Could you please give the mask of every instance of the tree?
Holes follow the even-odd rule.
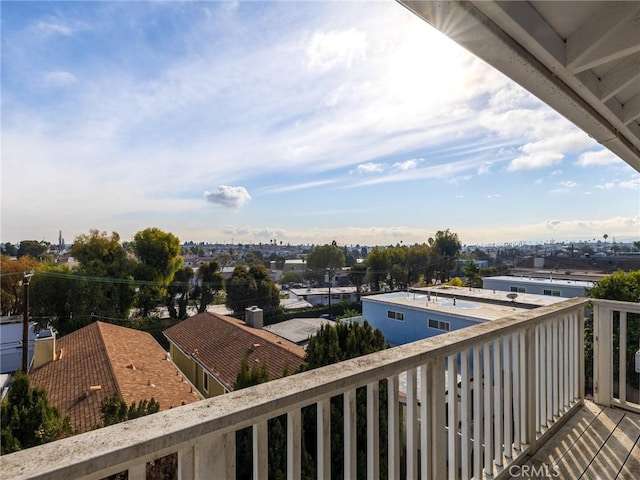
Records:
[[[309,341],[302,370],[309,370],[382,350],[388,347],[381,331],[377,329],[373,330],[366,320],[362,325],[356,322],[340,322],[333,326],[325,324],[319,330]],[[331,470],[332,478],[339,477],[342,471],[342,455],[344,448],[343,415],[343,399],[339,396],[331,398]],[[367,409],[366,388],[359,388],[356,395],[357,423],[357,477],[362,480],[366,479],[366,443],[367,439],[366,422]],[[317,409],[307,407],[303,412],[303,459],[307,459],[303,464],[310,470],[308,463],[312,461],[316,438],[316,419]],[[387,380],[380,382],[379,400],[380,404],[380,445],[379,450],[380,458],[387,458]],[[386,478],[386,462],[380,462],[380,478]]]
[[[378,247],[374,247],[372,251],[368,254],[366,262],[368,269],[368,280],[372,285],[374,292],[379,292],[381,289],[381,283],[386,282],[390,265],[390,261],[389,256],[385,249]]]
[[[472,261],[468,261],[463,265],[462,270],[463,273],[467,279],[470,286],[478,288],[482,288],[482,280],[480,276],[480,270],[478,266]]]
[[[440,265],[441,279],[445,281],[450,279],[452,272],[455,270],[457,258],[461,249],[461,244],[456,233],[451,232],[448,230],[436,232],[435,238],[433,240],[432,249],[442,260]]]
[[[78,319],[85,318],[85,324],[91,321],[91,314],[95,313],[103,316],[117,318],[127,318],[134,299],[135,290],[130,282],[135,262],[129,258],[126,250],[121,243],[119,234],[113,231],[111,235],[94,229],[90,233],[77,236],[71,249],[71,255],[81,264],[75,273],[82,277],[75,283],[76,291],[73,306],[73,314]]]
[[[190,294],[192,290],[190,282],[194,276],[194,270],[190,267],[183,267],[176,272],[174,276],[174,281],[168,286],[169,300],[168,305],[170,316],[175,319],[185,319],[187,316],[187,307]],[[178,305],[178,310],[175,309],[175,301]]]
[[[135,270],[135,279],[153,283],[140,287],[138,295],[138,305],[142,310],[142,316],[147,316],[151,309],[155,307],[159,301],[167,296],[167,288],[173,279],[175,273],[182,265],[182,258],[180,254],[180,246],[179,239],[171,233],[167,233],[157,228],[153,227],[141,231],[135,234],[132,247],[139,262]]]
[[[23,313],[23,294],[22,285],[24,274],[38,268],[41,264],[29,256],[13,260],[7,256],[2,255],[0,258],[0,270],[2,274],[0,277],[0,311],[2,316],[19,315]]]
[[[586,295],[591,298],[595,298],[629,302],[635,303],[640,302],[640,269],[627,273],[618,271],[599,280],[595,286],[587,290]],[[640,385],[638,376],[631,373],[635,371],[635,353],[640,340],[640,314],[628,313],[627,318],[627,343],[626,347],[627,369],[628,374],[627,381],[637,390]],[[593,371],[593,345],[592,341],[593,331],[593,324],[588,322],[585,326],[585,373],[588,383],[591,379]],[[614,313],[614,353],[620,351],[619,321],[615,321],[619,318],[619,313]]]
[[[48,242],[32,240],[24,240],[20,242],[17,252],[17,257],[29,256],[35,259],[41,260],[47,252],[50,245]]]
[[[356,287],[357,295],[357,299],[359,302],[360,298],[361,289],[365,279],[367,273],[367,269],[366,265],[362,264],[355,264],[350,267],[348,277],[349,281]]]
[[[5,454],[50,442],[74,434],[69,417],[62,417],[58,408],[49,404],[46,389],[39,387],[31,387],[28,375],[19,371],[15,376],[7,396],[0,405],[1,431],[1,453]]]
[[[39,319],[41,324],[50,323],[54,326],[60,335],[65,335],[87,324],[90,319],[88,309],[91,303],[89,299],[84,297],[86,282],[78,280],[68,265],[63,264],[58,266],[48,265],[41,266],[30,281],[30,309],[32,317]],[[47,322],[41,321],[46,318]]]
[[[18,250],[17,247],[9,242],[7,242],[3,244],[2,243],[1,248],[2,254],[6,255],[10,257],[17,257]]]
[[[306,259],[307,267],[312,270],[317,278],[322,278],[326,270],[334,271],[344,266],[345,264],[345,257],[342,250],[341,250],[334,241],[331,245],[317,246],[310,251]]]
[[[269,278],[269,273],[263,265],[254,265],[247,269],[243,266],[236,267],[231,277],[226,284],[226,305],[237,314],[243,313],[245,309],[251,306],[257,306],[263,309],[265,313],[270,313],[276,310],[279,305],[279,292],[273,281]]]
[[[200,281],[199,289],[200,295],[200,303],[198,307],[198,313],[201,313],[205,311],[208,305],[212,303],[216,293],[224,288],[224,278],[220,270],[219,264],[215,261],[210,261],[208,264],[204,264],[199,267],[197,276]]]
[[[136,404],[135,400],[129,406],[117,393],[110,397],[103,399],[100,409],[102,418],[102,424],[96,426],[98,428],[105,427],[151,414],[156,413],[160,411],[160,405],[153,397],[149,400],[142,400]]]

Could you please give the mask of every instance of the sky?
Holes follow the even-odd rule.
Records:
[[[241,1],[59,2],[1,2],[1,241],[42,240],[57,242],[60,229],[67,243],[92,229],[118,233],[125,241],[146,227],[158,227],[185,242],[317,244],[378,245],[423,243],[438,230],[450,229],[465,244],[599,240],[604,236],[621,241],[640,238],[640,175],[553,110],[392,0],[376,2]]]

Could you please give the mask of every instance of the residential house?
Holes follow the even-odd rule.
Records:
[[[516,295],[517,298],[508,298],[504,292],[496,293],[486,290],[447,286],[411,290],[411,292],[394,292],[362,297],[362,316],[375,328],[379,328],[391,345],[401,345],[455,330],[502,318],[534,308],[560,302],[566,298],[546,297],[535,295]]]
[[[53,336],[36,343],[36,362],[30,375],[32,385],[44,387],[47,391],[50,403],[58,407],[63,415],[69,415],[74,428],[82,432],[91,431],[102,419],[100,409],[103,400],[117,394],[128,404],[154,398],[159,404],[162,411],[200,400],[201,396],[195,390],[184,378],[155,339],[149,333],[97,321],[58,339]],[[39,354],[41,349],[51,355],[45,360]]]
[[[189,318],[165,330],[164,334],[169,341],[171,358],[184,374],[196,387],[204,397],[212,397],[232,391],[244,357],[253,366],[265,365],[272,379],[280,378],[287,373],[295,373],[302,363],[305,353],[303,348],[260,328],[252,327],[237,319],[219,314],[205,312]]]
[[[484,289],[521,293],[526,293],[568,298],[580,297],[585,296],[586,290],[595,286],[595,282],[583,280],[577,280],[562,278],[554,278],[551,276],[545,278],[526,276],[494,276],[482,278]]]

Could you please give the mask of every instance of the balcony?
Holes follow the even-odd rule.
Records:
[[[1,457],[2,478],[23,479],[99,479],[127,469],[131,480],[145,479],[146,462],[177,452],[180,479],[235,478],[235,432],[246,427],[253,428],[253,479],[267,479],[268,419],[287,415],[287,479],[301,478],[301,407],[317,408],[317,478],[332,478],[330,451],[330,398],[341,396],[345,406],[343,464],[344,478],[356,478],[356,388],[367,389],[367,479],[379,478],[381,465],[386,466],[389,478],[400,478],[403,471],[407,478],[526,478],[526,472],[562,478],[577,478],[593,466],[603,469],[602,479],[638,467],[640,415],[640,407],[637,392],[626,385],[627,349],[615,347],[627,343],[627,322],[639,322],[640,304],[594,300],[577,298],[553,305],[311,371]],[[594,338],[593,401],[585,401],[584,329],[586,308],[592,309]],[[387,380],[387,456],[380,456],[379,387],[381,380]],[[618,461],[614,472],[611,460]]]

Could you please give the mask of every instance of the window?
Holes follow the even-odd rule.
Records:
[[[551,296],[561,297],[561,292],[558,290],[544,289],[543,292],[544,295]]]
[[[511,292],[524,293],[526,293],[526,289],[523,287],[511,286],[510,289]]]
[[[209,390],[209,377],[207,373],[203,371],[203,389],[208,392]]]
[[[387,311],[387,318],[400,321],[404,321],[404,313],[400,312],[391,311]]]
[[[428,326],[431,328],[444,331],[450,331],[450,323],[445,321],[441,321],[432,319],[428,319]]]

